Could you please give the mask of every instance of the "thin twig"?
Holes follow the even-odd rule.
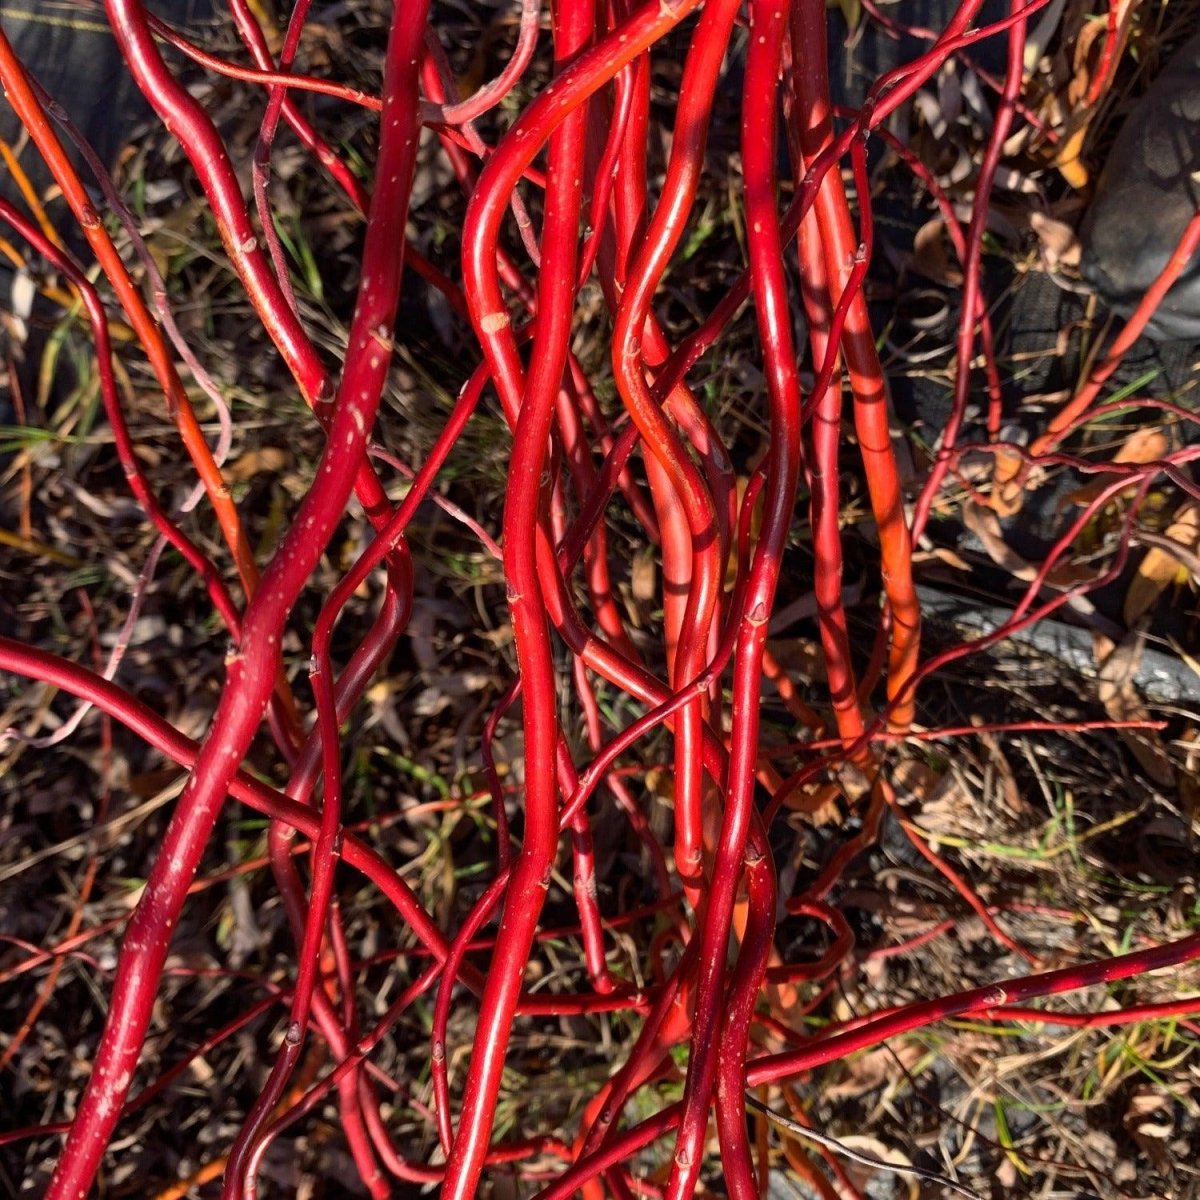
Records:
[[[900,1175],[914,1177],[940,1185],[972,1200],[982,1200],[980,1194],[950,1178],[932,1170],[916,1166],[891,1163],[850,1147],[829,1135],[807,1127],[774,1110],[747,1091],[745,1098],[748,1105],[763,1114],[771,1121],[795,1136],[821,1146],[856,1163],[878,1170]]]

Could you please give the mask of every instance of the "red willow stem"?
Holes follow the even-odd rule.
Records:
[[[913,698],[906,686],[918,663],[920,612],[912,577],[912,550],[891,440],[886,387],[875,349],[866,303],[860,291],[851,298],[841,342],[854,399],[854,421],[880,543],[884,592],[892,614],[892,640],[888,661],[888,698],[908,697],[893,707],[892,719],[900,730],[912,724]],[[797,0],[792,9],[792,44],[804,47],[804,57],[795,72],[802,110],[809,114],[800,131],[806,159],[813,161],[834,145],[827,68],[825,11],[810,0]],[[833,169],[826,173],[816,196],[816,213],[830,286],[844,292],[857,259],[866,257],[867,250],[854,235],[840,173]],[[865,213],[870,197],[859,196],[860,209]]]
[[[869,1018],[857,1027],[846,1031],[821,1031],[802,1049],[765,1056],[751,1063],[747,1077],[751,1086],[777,1081],[947,1018],[970,1013],[1004,1014],[1007,1004],[1019,1004],[1033,998],[1109,983],[1200,958],[1200,935],[1195,934],[1170,943],[1106,959],[1090,961],[1044,973],[1024,976],[908,1005],[879,1017]]]
[[[275,85],[325,95],[374,112],[381,112],[382,102],[380,98],[338,82],[289,72],[240,66],[198,47],[176,29],[152,13],[146,13],[147,24],[154,34],[198,64],[215,73],[231,78],[269,88]]]
[[[723,1032],[717,1053],[716,1114],[723,1169],[731,1200],[759,1200],[767,1185],[767,1163],[762,1162],[759,1180],[755,1180],[745,1118],[745,1063],[749,1032],[773,943],[775,927],[776,886],[774,865],[769,853],[764,853],[765,834],[758,845],[747,851],[745,858],[745,880],[748,893],[747,928],[742,940],[742,947],[729,986]]]
[[[814,546],[814,591],[827,680],[836,726],[843,738],[855,741],[862,735],[863,723],[850,653],[850,643],[842,597],[843,562],[840,525],[838,457],[841,438],[842,399],[840,367],[840,324],[835,328],[830,305],[831,293],[816,215],[811,209],[800,226],[799,247],[804,301],[809,323],[814,360],[823,363],[809,402],[812,409],[810,480],[810,509]],[[809,110],[796,93],[798,64],[805,51],[789,37],[792,61],[788,132],[797,171],[803,171],[805,150],[800,126],[820,119],[819,110]],[[842,315],[847,311],[852,288],[849,283],[837,308]]]
[[[833,1031],[816,1036],[803,1049],[764,1056],[749,1063],[747,1086],[754,1087],[780,1081],[908,1032],[952,1017],[977,1013],[996,1018],[1005,1005],[1127,978],[1200,958],[1200,933],[1151,949],[1011,980],[909,1005],[843,1034]],[[533,1200],[564,1200],[601,1171],[632,1156],[679,1125],[682,1102],[669,1106],[616,1137],[591,1154],[579,1160],[539,1194]]]
[[[538,318],[527,376],[520,364],[499,289],[492,283],[498,203],[515,188],[518,176],[506,185],[505,169],[518,158],[523,121],[511,131],[483,172],[470,203],[464,232],[466,291],[474,323],[515,431],[504,520],[505,577],[523,695],[525,742],[525,833],[506,895],[496,955],[485,990],[466,1088],[460,1131],[447,1160],[446,1195],[461,1198],[474,1192],[490,1135],[500,1076],[523,971],[549,883],[558,834],[555,776],[558,728],[553,662],[538,571],[536,530],[542,517],[542,474],[557,394],[566,365],[576,280],[576,234],[582,203],[583,144],[588,91],[583,91],[575,105],[545,127],[533,149],[549,134],[549,162],[537,297]],[[561,69],[591,37],[585,6],[574,4],[555,12],[555,57],[561,76],[543,95],[548,98],[562,81]]]
[[[65,113],[31,77],[14,75],[12,100],[35,141],[81,224],[81,228],[113,286],[149,360],[186,449],[201,480],[179,509],[188,512],[204,493],[208,495],[248,596],[257,585],[258,571],[218,464],[227,454],[231,429],[228,408],[216,387],[184,343],[169,312],[161,279],[126,209],[117,196],[107,171]],[[97,179],[101,189],[129,233],[155,284],[156,304],[163,326],[217,409],[222,429],[214,459],[159,331],[89,199],[77,174],[43,115],[48,112],[64,128]],[[281,671],[270,711],[273,736],[286,758],[299,737],[300,719],[287,679]],[[233,636],[238,636],[240,620],[214,568],[199,568],[215,605]],[[152,549],[138,584],[151,577],[158,556]],[[135,595],[127,625],[131,629],[140,600],[140,590]],[[172,536],[167,537],[195,567],[195,559]],[[120,642],[112,654],[113,673],[124,652]],[[125,429],[123,417],[118,413],[113,429]],[[71,727],[69,721],[59,732],[66,737]],[[100,356],[101,381],[107,356]]]
[[[115,449],[129,487],[155,528],[175,548],[204,581],[209,598],[235,639],[240,635],[241,619],[215,566],[179,528],[158,503],[139,465],[135,448],[126,423],[113,372],[108,318],[99,295],[78,264],[64,251],[59,249],[5,200],[0,197],[0,219],[8,224],[77,288],[92,326],[101,397],[112,430]]]
[[[445,1190],[446,1200],[464,1200],[475,1191],[493,1121],[500,1076],[521,977],[544,898],[557,835],[554,759],[558,731],[553,664],[545,623],[546,609],[537,562],[540,478],[556,391],[562,380],[575,279],[576,230],[581,199],[582,167],[548,183],[543,269],[539,276],[538,326],[529,376],[525,377],[496,275],[495,248],[506,200],[546,139],[617,71],[683,17],[692,5],[685,3],[675,10],[654,0],[627,21],[619,38],[611,34],[577,57],[529,107],[489,160],[469,204],[464,234],[466,291],[474,325],[515,433],[509,473],[509,500],[505,510],[505,570],[524,695],[526,835],[507,895],[495,960],[488,976],[466,1085],[460,1130],[448,1162]],[[551,156],[571,165],[585,125],[551,141]]]
[[[310,403],[319,400],[328,401],[331,395],[324,372],[293,312],[287,305],[260,249],[258,238],[250,222],[227,151],[205,112],[168,70],[161,57],[140,0],[105,0],[113,32],[138,86],[199,168],[198,173],[208,196],[224,246],[266,328]]]
[[[987,930],[1000,945],[1016,954],[1035,968],[1038,964],[1036,956],[1020,944],[1003,929],[991,914],[986,906],[966,880],[946,862],[910,824],[905,818],[890,784],[886,778],[880,778],[879,783],[882,793],[895,818],[908,835],[910,843],[953,887],[979,918]]]
[[[1127,559],[1131,540],[1125,535],[1118,542],[1118,552],[1109,568],[1092,580],[1065,591],[1034,608],[1034,601],[1061,557],[1071,548],[1087,524],[1116,496],[1129,490],[1131,476],[1139,480],[1137,492],[1129,504],[1122,522],[1126,529],[1130,527],[1155,477],[1166,464],[1127,466],[1112,464],[1104,469],[1120,476],[1118,480],[1105,487],[1080,513],[1053,546],[1008,619],[992,631],[941,652],[922,664],[912,681],[914,687],[955,661],[980,652],[1045,619],[1078,595],[1106,586],[1117,578]],[[838,759],[836,755],[826,759],[815,759],[783,783],[764,814],[769,823],[787,797]],[[1174,462],[1191,461],[1200,456],[1200,448],[1176,452],[1171,458]],[[835,858],[836,863],[844,855],[860,852],[847,843]],[[886,711],[863,736],[872,737],[886,716]],[[823,876],[830,884],[838,872],[827,870]],[[982,450],[994,450],[994,445],[977,447]],[[875,839],[873,833],[862,845],[868,844]],[[856,841],[864,838],[867,832],[865,828]]]
[[[334,151],[299,111],[292,100],[280,86],[272,86],[266,122],[276,122],[279,111],[305,147],[310,151],[361,211],[365,213],[367,205],[362,186]],[[258,66],[268,70],[274,66],[266,37],[245,0],[229,0],[229,7],[240,35]],[[283,51],[286,66],[290,46],[294,48],[293,38],[298,39],[307,7],[305,0],[296,0]],[[262,218],[263,235],[275,261],[281,263],[281,252],[270,216],[267,212]],[[290,287],[285,266],[279,278],[279,285],[286,295]],[[252,175],[258,175],[257,148],[252,164]],[[274,105],[276,95],[282,97],[281,108],[276,112]]]
[[[281,113],[288,99],[285,85],[271,85],[266,110],[252,157],[252,185],[259,222],[275,271],[279,286],[291,310],[299,317],[299,311],[291,284],[289,271],[279,234],[275,227],[268,194],[270,171],[271,150]],[[286,73],[293,65],[311,0],[295,0],[280,54],[279,68]],[[236,14],[240,10],[240,4],[236,3],[231,7]]]
[[[912,526],[914,540],[919,540],[924,530],[935,499],[944,482],[965,416],[969,397],[977,315],[984,307],[981,290],[982,276],[982,246],[987,224],[995,174],[1012,124],[1015,103],[1024,79],[1025,22],[1021,0],[1010,0],[1011,12],[1021,17],[1009,31],[1005,84],[993,120],[993,125],[975,183],[975,198],[961,258],[964,272],[961,309],[957,333],[955,387],[951,410],[942,434],[938,451],[914,511]],[[999,434],[999,410],[994,397],[989,420],[989,432],[994,440]]]
[[[662,195],[627,272],[616,313],[612,341],[613,370],[621,398],[651,455],[647,463],[662,539],[668,666],[675,688],[699,674],[707,657],[709,633],[720,597],[720,575],[723,565],[714,503],[701,474],[691,463],[668,419],[653,399],[644,375],[642,338],[649,335],[649,312],[653,294],[683,233],[696,193],[718,75],[738,5],[730,0],[715,0],[704,7],[685,63],[675,130]],[[675,737],[675,863],[694,906],[698,903],[703,878],[701,769],[698,746],[704,715],[704,697],[696,696],[678,715]]]
[[[692,33],[666,175],[656,198],[649,167],[651,48],[700,5],[566,0],[552,8],[555,78],[492,151],[470,126],[435,129],[469,202],[463,292],[427,259],[409,261],[473,327],[485,354],[395,512],[368,463],[370,431],[388,363],[410,196],[406,190],[422,111],[419,78],[434,106],[457,86],[420,13],[395,13],[377,187],[345,375],[335,406],[324,368],[296,313],[265,193],[267,148],[281,114],[324,162],[319,135],[290,112],[289,87],[306,85],[278,70],[245,0],[235,0],[240,28],[270,95],[254,186],[273,268],[258,244],[230,251],[242,281],[330,436],[314,488],[254,598],[210,736],[200,750],[82,669],[0,645],[0,662],[93,697],[194,769],[138,912],[120,963],[111,1024],[66,1153],[101,1154],[104,1119],[127,1108],[111,1077],[132,1070],[138,1012],[162,975],[165,943],[225,792],[269,814],[268,857],[297,947],[289,1024],[271,1074],[232,1151],[226,1195],[255,1197],[257,1167],[273,1137],[335,1091],[350,1151],[371,1193],[387,1194],[386,1178],[436,1183],[444,1172],[406,1160],[393,1143],[374,1086],[398,1087],[366,1058],[413,1000],[440,978],[432,1042],[437,1115],[408,1098],[448,1150],[447,1194],[461,1200],[477,1191],[485,1165],[568,1151],[552,1138],[489,1149],[508,1041],[517,1016],[646,1015],[629,1059],[585,1109],[576,1148],[583,1161],[562,1177],[599,1196],[598,1171],[618,1200],[639,1194],[621,1163],[645,1137],[680,1124],[666,1196],[681,1200],[695,1189],[714,1106],[727,1191],[741,1200],[759,1193],[743,1105],[750,1042],[821,1051],[777,1020],[784,983],[821,978],[791,1010],[803,1016],[858,966],[844,919],[824,901],[854,856],[876,840],[889,796],[885,777],[876,778],[861,832],[839,845],[813,885],[785,906],[828,923],[835,936],[816,962],[784,963],[773,950],[776,879],[754,783],[764,784],[763,819],[811,779],[906,733],[917,683],[951,656],[917,667],[916,627],[901,620],[878,642],[879,660],[855,681],[842,606],[838,471],[842,364],[847,365],[882,550],[888,609],[904,618],[909,581],[893,575],[907,548],[882,399],[860,291],[872,243],[865,151],[868,132],[975,33],[964,32],[979,3],[966,4],[928,54],[878,82],[863,110],[835,137],[821,63],[824,15],[811,0],[777,0],[754,0],[742,128],[750,267],[705,320],[679,342],[653,306],[694,207],[715,90],[737,4],[708,0]],[[486,724],[483,752],[498,833],[499,876],[446,944],[425,910],[384,862],[342,831],[339,729],[405,628],[413,596],[413,564],[405,539],[414,515],[492,378],[513,433],[503,552],[520,674]],[[652,854],[660,893],[671,889],[665,857],[621,780],[640,768],[614,768],[617,757],[664,725],[674,740],[678,863],[696,927],[682,903],[648,945],[649,988],[629,989],[609,974],[586,805],[606,782]],[[798,486],[803,425],[812,416],[814,565],[840,737],[794,748],[803,770],[781,780],[758,745],[763,672],[776,675],[789,708],[818,724],[766,653],[765,636]],[[291,771],[285,797],[237,772],[267,702],[289,612],[356,486],[377,535],[324,602],[313,638],[314,729],[283,751]],[[684,377],[751,295],[764,356],[768,422],[739,507],[730,456]],[[354,962],[332,893],[338,858],[368,874],[436,960],[360,1039],[355,974],[399,951]],[[215,130],[138,41],[140,24],[155,34],[138,0],[109,0],[127,16],[141,85],[167,83],[160,111],[170,112],[225,232],[254,227]],[[617,603],[608,569],[609,504],[619,491],[662,554],[666,656]],[[564,828],[571,834],[584,980],[575,992],[521,992]],[[611,433],[570,337],[594,266],[614,322],[615,377],[630,424]],[[682,1107],[626,1134],[615,1128],[626,1101],[664,1069],[681,1042],[691,1041]],[[1191,451],[1115,472],[1079,522],[1119,495],[1125,543],[1154,478],[1181,483]],[[466,1072],[461,1119],[452,1121],[445,1043],[460,982],[482,996],[474,1055]],[[799,227],[816,388],[802,404],[782,253]],[[382,606],[337,674],[331,641],[350,596],[380,564],[386,568]],[[798,188],[781,222],[776,187],[776,87],[790,35],[794,100],[787,114]],[[490,759],[499,719],[521,694],[524,780],[505,790]],[[284,1112],[278,1109],[313,1021],[337,1064]],[[538,3],[523,0],[518,50],[482,102],[513,96],[537,37]],[[1037,606],[1038,588],[1071,546],[1059,541],[1004,629],[1018,629],[1069,598]],[[891,642],[888,707],[868,727],[863,712]],[[513,210],[535,274],[500,245],[508,208]],[[523,179],[546,191],[539,238],[517,194]],[[524,839],[515,857],[504,806],[515,795],[524,808]],[[861,210],[856,234],[839,174],[848,154]],[[880,1013],[821,1035],[851,1037],[897,1014]],[[410,817],[478,804],[455,795],[407,812]],[[360,208],[366,190],[334,161],[330,171]],[[296,831],[312,837],[308,885],[297,862]],[[304,15],[296,8],[281,59],[290,66]],[[1079,596],[1120,570],[1127,543],[1098,577],[1072,591]],[[476,937],[494,904],[504,904],[498,936]],[[570,753],[580,718],[589,752],[578,765]],[[1030,8],[1013,7],[1006,25],[1017,41]],[[466,957],[473,949],[491,952],[487,979]],[[646,486],[628,462],[643,441]],[[949,471],[970,450],[950,438]],[[719,683],[733,655],[731,705]],[[765,985],[772,1015],[754,1016]],[[968,324],[983,314],[982,297],[966,308]],[[464,145],[485,164],[478,177]],[[545,177],[531,164],[548,153]],[[1048,453],[1044,465],[1076,461]]]
[[[154,989],[183,900],[233,777],[260,721],[281,662],[280,630],[292,605],[332,535],[358,471],[390,361],[390,332],[395,315],[404,245],[402,229],[416,153],[417,58],[425,19],[424,4],[419,1],[398,7],[390,37],[384,85],[385,106],[379,157],[379,177],[372,203],[363,255],[363,278],[351,328],[346,366],[334,405],[329,441],[321,458],[313,486],[245,611],[242,647],[228,656],[226,684],[211,728],[163,838],[143,896],[129,925],[112,991],[109,1014],[91,1076],[47,1194],[53,1200],[80,1194],[90,1186],[132,1078],[153,1003]],[[110,0],[115,25],[127,0]],[[124,36],[129,45],[137,44],[136,22]]]
[[[936,31],[909,23],[901,24],[886,12],[873,0],[863,0],[863,7],[870,15],[895,40],[899,40],[901,33],[933,42],[940,36]],[[1061,140],[1059,132],[1052,128],[1028,105],[1018,102],[1015,109],[1052,144],[1056,144]],[[974,58],[962,51],[956,55],[971,72],[976,75],[994,91],[1000,94],[1004,85]]]
[[[934,173],[921,159],[890,130],[880,127],[874,131],[916,177],[934,201],[960,263],[965,269],[968,253],[967,241],[952,202]],[[981,289],[978,294],[975,318],[979,326],[989,398],[989,424],[993,423],[992,416],[1000,411],[1002,397],[993,326]],[[914,519],[914,541],[919,539],[920,531]],[[844,109],[838,115],[845,115]]]
[[[0,635],[0,670],[45,682],[89,701],[185,769],[193,769],[201,747],[128,692],[85,667]],[[442,962],[447,954],[446,942],[402,877],[357,836],[346,833],[342,847],[342,859],[379,888],[424,945]],[[319,817],[306,806],[289,799],[239,769],[234,773],[228,787],[229,795],[260,813],[294,827],[311,840],[319,835]]]
[[[238,181],[219,136],[205,112],[168,71],[153,40],[140,0],[106,0],[112,28],[135,81],[169,128],[174,132],[197,170],[231,261],[256,311],[322,425],[329,433],[333,416],[334,387],[316,353],[267,266],[245,208]],[[369,519],[377,529],[386,522],[390,505],[368,461],[358,463],[354,489]],[[248,13],[243,33],[251,47],[269,58],[262,32]],[[381,325],[383,341],[376,344],[390,350],[390,325]],[[351,177],[345,182],[352,197],[362,196]]]
[[[51,172],[91,248],[109,280],[149,360],[188,453],[201,478],[248,596],[258,583],[258,573],[225,482],[212,457],[186,393],[168,353],[161,334],[45,114],[22,65],[16,57],[7,36],[0,29],[0,76],[5,94]]]
[[[1105,34],[1101,56],[1093,75],[1083,104],[1089,108],[1097,104],[1103,95],[1106,87],[1109,83],[1109,76],[1119,39],[1120,0],[1108,0],[1105,21]]]
[[[329,735],[347,716],[408,620],[411,589],[403,580],[398,588],[389,587],[378,620],[338,680],[336,692],[331,691],[332,666],[327,656],[314,655],[311,672],[319,719],[304,747],[287,788],[289,796],[307,805],[321,770],[325,775],[325,801],[321,814],[318,840],[309,848],[313,864],[311,897],[307,899],[291,853],[294,829],[277,820],[271,822],[268,837],[270,863],[293,933],[300,948],[291,1015],[283,1044],[269,1078],[232,1146],[226,1178],[227,1191],[234,1197],[256,1153],[263,1125],[278,1105],[301,1052],[310,1006],[333,1053],[343,1056],[352,1037],[349,1027],[339,1020],[323,988],[314,991],[337,844],[341,836],[339,796],[340,762],[330,766],[329,746],[338,747],[338,739]],[[366,1102],[360,1115],[360,1088],[367,1084],[356,1076],[339,1080],[339,1100],[350,1146],[364,1181],[375,1193],[384,1191],[361,1121],[370,1116],[371,1103]],[[336,942],[339,926],[335,917],[330,930]]]
[[[953,52],[967,44],[1008,28],[1020,17],[1011,16],[979,31],[963,32],[982,0],[966,0],[934,46],[919,62],[900,67],[881,78],[872,88],[873,104],[859,116],[864,128],[875,129],[919,88]],[[668,394],[713,343],[751,293],[751,275],[745,270],[706,320],[658,367],[653,392],[659,401]],[[851,125],[817,158],[808,171],[782,223],[786,241],[796,234],[826,173],[857,137],[857,125]],[[626,429],[607,455],[601,474],[602,481],[624,467],[636,443],[637,430]],[[590,496],[579,521],[596,519],[611,490]],[[645,132],[644,126],[630,129],[627,137],[635,145],[644,144]],[[1027,15],[1044,6],[1049,0],[1034,0],[1022,11]],[[627,161],[620,173],[623,181],[632,174]]]
[[[775,205],[776,103],[774,83],[779,73],[787,20],[787,0],[754,0],[743,99],[742,137],[747,233],[758,329],[763,348],[771,433],[762,525],[741,610],[734,661],[732,727],[723,819],[702,928],[697,974],[697,995],[681,1120],[667,1192],[668,1200],[690,1197],[698,1179],[719,1046],[725,1059],[722,1080],[725,1092],[735,1086],[740,1096],[749,1020],[765,966],[773,924],[773,885],[765,925],[741,947],[731,1015],[725,1019],[724,963],[737,887],[754,807],[763,648],[794,506],[800,465],[800,397],[787,287],[783,269],[783,242]],[[754,1191],[744,1139],[734,1138],[732,1147],[743,1159],[733,1181],[739,1198]],[[728,1145],[731,1124],[727,1108],[722,1125]]]
[[[450,125],[469,123],[499,104],[523,75],[535,52],[540,18],[540,0],[521,0],[517,45],[510,60],[499,76],[481,87],[469,99],[456,103],[422,103],[421,115],[423,123]]]
[[[1129,504],[1122,522],[1125,531],[1117,544],[1118,550],[1109,568],[1092,580],[1064,591],[1037,607],[1033,605],[1048,576],[1088,523],[1116,496],[1128,490],[1129,484],[1124,478],[1102,490],[1081,512],[1055,544],[1029,584],[1025,594],[1007,621],[991,632],[941,652],[923,664],[914,679],[914,686],[951,663],[996,644],[1050,616],[1076,596],[1106,586],[1118,577],[1128,558],[1132,540],[1128,532],[1158,470],[1143,470],[1136,494]],[[1189,454],[1180,453],[1177,457],[1191,460],[1200,457],[1200,448]]]

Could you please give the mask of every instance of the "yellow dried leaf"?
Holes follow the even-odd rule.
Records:
[[[994,456],[993,488],[989,498],[991,508],[998,516],[1006,518],[1015,514],[1021,509],[1024,497],[1019,475],[1025,462],[1021,455],[1008,448],[999,447]]]
[[[1088,126],[1084,124],[1063,141],[1054,164],[1066,182],[1074,189],[1081,190],[1086,187],[1089,181],[1089,174],[1080,157]]]
[[[1122,445],[1113,458],[1114,463],[1133,464],[1143,464],[1158,461],[1169,451],[1170,445],[1168,438],[1160,429],[1153,427],[1144,427],[1133,432]]]
[[[1158,461],[1170,450],[1169,439],[1159,429],[1151,427],[1138,430],[1131,434],[1113,456],[1113,463],[1138,465]],[[1092,481],[1066,495],[1061,502],[1061,506],[1074,505],[1083,506],[1090,503],[1112,484],[1111,476],[1102,473],[1094,477]],[[1133,491],[1137,483],[1131,483],[1128,491]]]
[[[1123,613],[1126,625],[1131,627],[1152,608],[1164,590],[1173,583],[1184,584],[1190,578],[1191,572],[1178,558],[1159,546],[1152,546],[1140,563],[1125,597]],[[1180,509],[1165,536],[1186,550],[1196,550],[1200,545],[1200,506],[1194,501],[1188,501]]]

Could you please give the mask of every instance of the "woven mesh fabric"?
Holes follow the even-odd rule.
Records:
[[[61,106],[103,161],[112,166],[123,146],[130,142],[151,110],[126,70],[103,10],[76,0],[0,0],[0,24],[25,68]],[[20,163],[70,250],[90,262],[85,241],[64,200],[54,192],[52,178],[35,146],[30,145],[15,112],[7,103],[0,103],[0,134],[18,154]],[[180,29],[193,29],[212,18],[214,0],[148,0],[147,8]],[[39,299],[35,303],[30,339],[19,356],[24,391],[29,396],[44,334],[42,316],[49,322],[59,315]],[[29,212],[21,192],[8,171],[0,168],[0,193],[22,212]],[[0,262],[0,305],[8,309],[13,305],[13,273],[6,259]],[[92,175],[68,138],[55,128],[86,186],[93,188]],[[0,386],[0,425],[13,423],[15,417],[7,387]]]
[[[0,0],[0,22],[18,57],[50,95],[59,102],[104,162],[111,163],[150,109],[126,70],[103,10],[75,0]],[[188,29],[211,17],[214,0],[148,0],[147,8],[179,28]],[[44,194],[53,181],[35,149],[30,146],[19,160],[40,194]],[[11,107],[0,104],[0,134],[12,145],[20,143],[24,132]],[[0,186],[5,197],[21,205],[20,193],[5,171],[1,173]],[[68,142],[68,147],[87,180],[86,170]],[[69,229],[73,222],[62,220],[62,228]]]

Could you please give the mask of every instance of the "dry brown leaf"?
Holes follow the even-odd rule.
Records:
[[[995,563],[1011,573],[1013,577],[1023,582],[1031,582],[1037,575],[1039,570],[1014,551],[1005,541],[997,512],[969,501],[963,504],[962,515],[964,523],[980,540],[985,550]],[[1059,589],[1067,589],[1094,578],[1096,573],[1091,569],[1067,562],[1059,565],[1046,576],[1045,585]],[[1071,598],[1069,605],[1074,611],[1086,614],[1094,613],[1094,606],[1083,596]]]
[[[1063,139],[1053,163],[1070,186],[1078,190],[1085,188],[1090,180],[1089,173],[1080,158],[1088,128],[1087,123],[1081,123]]]
[[[950,286],[958,286],[962,281],[961,269],[951,256],[943,220],[938,216],[923,224],[914,236],[914,265],[919,272],[934,282]]]
[[[1032,577],[1030,564],[1005,543],[998,514],[968,500],[962,507],[963,521],[967,528],[978,537],[988,555],[997,564],[1019,579],[1026,580]]]
[[[1112,458],[1115,463],[1130,464],[1143,464],[1158,461],[1169,451],[1170,443],[1166,435],[1157,427],[1144,427],[1132,432]]]
[[[1081,244],[1072,226],[1043,213],[1035,211],[1030,216],[1030,224],[1038,238],[1043,261],[1049,270],[1053,271],[1060,267],[1078,267],[1081,259]]]
[[[914,564],[931,559],[939,561],[961,572],[969,573],[971,569],[970,565],[959,555],[949,548],[942,546],[934,546],[929,552],[919,552],[913,556]]]
[[[247,481],[257,474],[264,473],[273,474],[283,469],[288,464],[288,455],[286,451],[277,447],[266,446],[246,452],[222,469],[227,483],[239,483]]]
[[[900,800],[913,799],[924,803],[934,796],[942,784],[944,777],[921,759],[912,758],[902,760],[896,763],[891,773],[890,780]]]
[[[806,827],[820,827],[842,823],[843,819],[840,803],[844,791],[837,782],[827,782],[796,790],[784,801],[784,807],[790,811],[805,813],[807,818],[804,823]]]
[[[905,1081],[897,1062],[910,1072],[927,1051],[916,1041],[900,1041],[893,1047],[877,1047],[863,1054],[843,1060],[843,1076],[840,1081],[822,1088],[823,1097],[834,1103],[847,1099],[858,1099],[888,1085],[897,1086]]]
[[[641,602],[650,602],[655,598],[657,582],[657,571],[653,554],[641,553],[636,555],[631,565],[631,589],[634,598]]]
[[[1173,583],[1185,583],[1192,573],[1187,564],[1160,544],[1152,546],[1139,565],[1125,598],[1123,614],[1126,625],[1131,627],[1152,608],[1164,590]],[[1165,534],[1166,540],[1179,545],[1182,551],[1196,552],[1200,547],[1200,504],[1190,499],[1179,509]]]
[[[1067,88],[1069,105],[1078,111],[1086,102],[1095,85],[1099,92],[1091,107],[1094,113],[1095,106],[1104,95],[1117,69],[1129,35],[1130,19],[1140,0],[1114,0],[1113,6],[1117,29],[1117,37],[1113,52],[1105,62],[1105,46],[1108,36],[1108,14],[1085,21],[1079,28],[1073,41],[1073,58],[1074,74]],[[1103,76],[1096,74],[1103,68]]]
[[[1024,461],[1021,455],[1008,448],[999,447],[994,456],[993,488],[990,497],[991,508],[1001,517],[1010,517],[1021,509],[1024,497],[1020,476]]]
[[[1098,635],[1093,641],[1099,667],[1098,697],[1108,717],[1115,721],[1147,721],[1150,716],[1135,688],[1134,681],[1142,656],[1145,634],[1142,629],[1131,633],[1114,646],[1109,639]],[[1175,771],[1157,731],[1152,729],[1121,729],[1118,733],[1149,778],[1162,787],[1174,787]]]
[[[653,553],[647,549],[634,554],[630,566],[630,578],[628,586],[622,585],[621,591],[627,615],[631,625],[638,630],[646,629],[651,623],[658,587],[657,565]]]
[[[1159,460],[1170,450],[1170,441],[1159,428],[1147,427],[1138,430],[1131,434],[1113,456],[1113,463],[1141,465]],[[1072,504],[1082,506],[1091,502],[1112,484],[1111,476],[1101,473],[1085,485],[1065,495],[1060,503],[1060,508]],[[1135,481],[1130,484],[1130,491],[1137,486]]]
[[[1131,1095],[1127,1110],[1122,1119],[1122,1124],[1143,1152],[1160,1168],[1168,1164],[1167,1145],[1175,1129],[1172,1098],[1157,1084],[1145,1083],[1137,1086]]]
[[[1113,0],[1117,22],[1117,40],[1112,54],[1106,58],[1105,45],[1108,35],[1107,14],[1083,22],[1069,44],[1073,53],[1069,68],[1070,76],[1066,87],[1065,106],[1067,121],[1054,162],[1068,183],[1077,189],[1085,187],[1089,178],[1087,170],[1080,158],[1089,129],[1103,99],[1110,87],[1117,67],[1121,61],[1131,26],[1130,18],[1140,0]],[[1103,67],[1103,76],[1096,75]]]
[[[952,831],[961,832],[975,813],[978,806],[962,784],[960,777],[952,771],[939,772],[920,759],[906,759],[896,764],[890,779],[900,802],[916,801],[913,820],[919,827],[934,836]]]

